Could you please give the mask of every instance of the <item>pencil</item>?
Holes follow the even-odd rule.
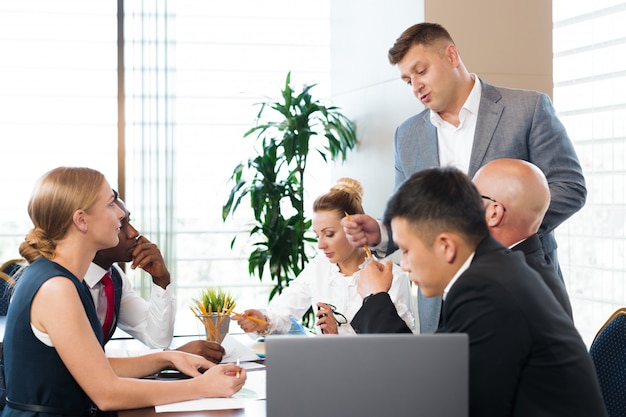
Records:
[[[372,253],[367,244],[364,244],[363,246],[365,250],[368,257],[369,258],[373,258],[373,257]],[[351,219],[350,215],[346,212],[344,212],[348,221],[351,221]]]
[[[240,361],[239,357],[237,357],[236,362],[237,367],[240,367]],[[239,378],[240,378],[240,369],[238,369],[236,373],[236,377]]]
[[[255,317],[251,316],[245,316],[244,318],[255,322],[261,324],[267,324],[267,322],[265,320],[259,319]],[[244,316],[240,313],[234,312],[230,312],[233,314],[239,316]]]

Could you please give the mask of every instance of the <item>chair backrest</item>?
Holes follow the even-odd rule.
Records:
[[[590,347],[590,353],[595,366],[603,397],[610,417],[626,416],[626,308],[620,308],[611,316],[598,332]]]
[[[7,313],[9,303],[11,295],[12,288],[15,283],[14,277],[17,272],[21,269],[25,262],[23,259],[11,259],[0,266],[0,316],[5,316]]]

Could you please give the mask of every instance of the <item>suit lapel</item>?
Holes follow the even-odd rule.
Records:
[[[436,127],[430,122],[430,111],[425,111],[419,122],[418,131],[426,132],[425,139],[422,144],[422,149],[420,149],[420,154],[416,157],[421,161],[419,170],[436,167],[440,167],[437,133]]]
[[[481,80],[482,90],[473,145],[470,160],[468,175],[472,178],[476,172],[484,163],[484,158],[505,106],[499,103],[502,97],[495,87],[488,84]]]

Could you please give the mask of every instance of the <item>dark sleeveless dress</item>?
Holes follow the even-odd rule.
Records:
[[[103,345],[102,329],[97,317],[93,302],[90,295],[81,282],[70,272],[58,264],[44,258],[40,258],[31,264],[17,282],[7,315],[5,335],[3,343],[5,374],[7,393],[7,402],[0,417],[62,416],[89,416],[102,415],[87,395],[74,379],[60,358],[55,348],[45,345],[33,333],[30,322],[30,308],[33,299],[42,284],[52,277],[61,276],[66,277],[72,281],[79,295],[92,328],[101,345]]]

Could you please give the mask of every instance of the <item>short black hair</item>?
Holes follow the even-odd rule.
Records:
[[[423,170],[415,173],[402,184],[388,201],[383,220],[389,229],[392,218],[404,218],[426,244],[431,244],[438,233],[448,231],[460,233],[468,244],[475,246],[490,234],[486,223],[484,204],[479,193],[469,177],[456,168],[444,167]]]

